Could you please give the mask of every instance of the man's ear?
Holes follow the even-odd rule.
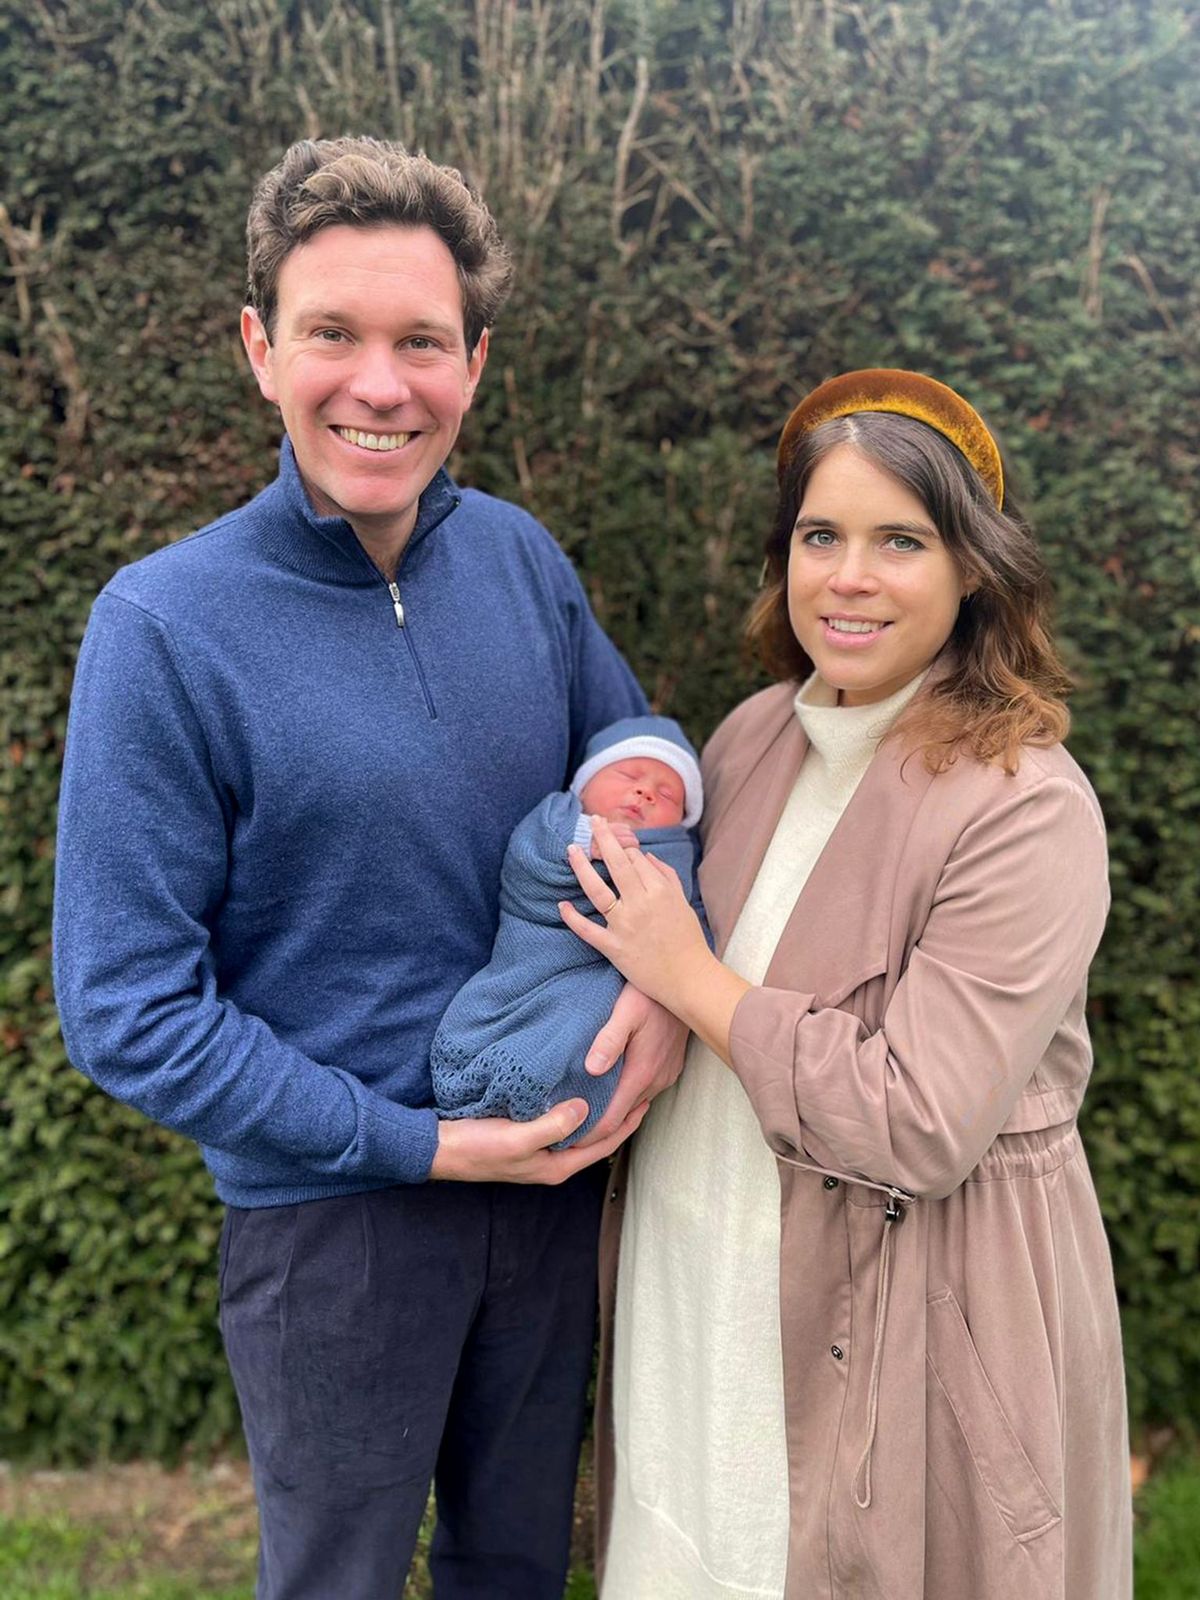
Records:
[[[241,312],[240,326],[241,336],[248,359],[261,392],[268,401],[278,404],[278,396],[273,377],[273,351],[270,339],[256,309],[246,305]]]
[[[466,390],[467,408],[471,405],[487,359],[489,344],[489,329],[484,329],[481,333],[474,349],[468,359]]]

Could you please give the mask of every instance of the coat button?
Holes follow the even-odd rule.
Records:
[[[823,1181],[823,1187],[827,1190],[837,1189],[839,1180],[831,1176],[827,1176]]]
[[[611,1190],[609,1197],[610,1202],[615,1202],[619,1197],[619,1189],[615,1188]]]
[[[831,1346],[831,1353],[834,1358],[839,1361],[844,1360],[844,1352],[841,1347],[835,1344]]]

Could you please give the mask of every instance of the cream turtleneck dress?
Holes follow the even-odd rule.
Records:
[[[779,1600],[783,1593],[789,1518],[779,1311],[780,1192],[776,1165],[737,1076],[694,1036],[681,1079],[652,1104],[632,1153],[621,1245],[614,1342],[615,1495],[602,1600]],[[814,675],[796,695],[795,709],[810,743],[808,752],[725,952],[723,960],[750,983],[761,983],[798,895],[885,734],[918,689],[924,674],[887,699],[865,707],[840,707],[831,688]]]

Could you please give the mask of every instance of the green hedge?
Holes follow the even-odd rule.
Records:
[[[1082,682],[1072,746],[1094,779],[1111,825],[1115,906],[1092,991],[1098,1066],[1084,1124],[1117,1260],[1136,1418],[1200,1421],[1200,1089],[1198,668],[1200,568],[1195,528],[1200,300],[1195,92],[1200,60],[1194,17],[1168,0],[732,0],[156,0],[50,0],[8,12],[0,40],[6,275],[0,300],[0,478],[5,588],[0,745],[0,1092],[8,1125],[0,1164],[0,1453],[56,1460],[206,1446],[231,1434],[236,1418],[213,1324],[217,1209],[192,1149],[107,1101],[68,1068],[53,1015],[48,950],[56,782],[73,659],[91,598],[113,570],[245,498],[270,475],[276,422],[253,390],[236,343],[243,217],[252,180],[298,135],[379,130],[461,164],[483,187],[516,249],[521,276],[454,467],[465,480],[522,500],[547,521],[582,568],[599,613],[656,700],[701,737],[757,680],[737,644],[771,501],[773,437],[804,388],[841,368],[870,364],[921,366],[964,388],[1000,425],[1057,575],[1063,635]]]

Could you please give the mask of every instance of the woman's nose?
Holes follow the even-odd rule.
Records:
[[[833,592],[842,594],[857,593],[873,590],[877,585],[877,578],[868,557],[849,550],[829,575],[827,580],[828,586]]]

